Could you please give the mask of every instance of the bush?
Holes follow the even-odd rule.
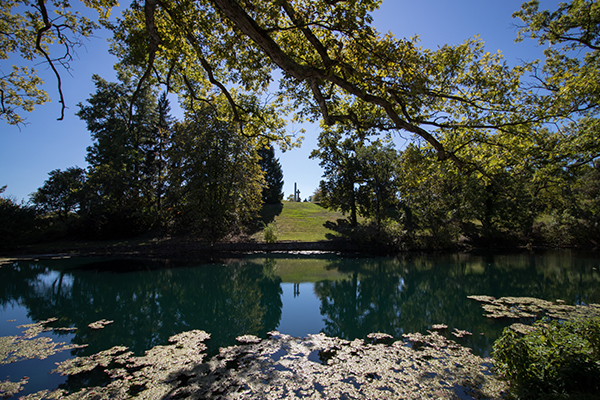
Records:
[[[496,372],[510,383],[511,394],[521,399],[584,399],[599,398],[600,388],[600,317],[563,321],[541,322],[536,323],[532,332],[522,335],[509,328],[505,329],[502,335],[494,345],[493,355]]]
[[[39,239],[39,232],[35,209],[23,203],[19,204],[14,200],[0,197],[0,249],[11,249],[15,246],[33,243]]]
[[[600,240],[600,226],[594,218],[584,219],[578,219],[569,212],[565,211],[561,213],[556,213],[551,216],[549,220],[544,223],[538,223],[536,227],[543,244],[558,247],[572,246],[583,247],[597,247]]]
[[[356,248],[367,252],[385,254],[393,254],[401,251],[407,233],[403,229],[402,225],[394,221],[383,221],[380,223],[372,222],[359,224],[355,227],[350,228],[346,234],[357,247]]]
[[[277,240],[277,234],[276,236],[277,227],[274,223],[266,224],[262,223],[263,227],[263,231],[264,239],[267,243],[275,243]]]

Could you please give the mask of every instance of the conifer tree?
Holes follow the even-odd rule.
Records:
[[[265,175],[266,185],[263,189],[262,194],[263,202],[267,204],[279,204],[283,198],[283,190],[282,190],[284,182],[282,169],[278,159],[275,156],[274,150],[273,146],[266,146],[259,149],[258,154],[260,158],[260,166]]]

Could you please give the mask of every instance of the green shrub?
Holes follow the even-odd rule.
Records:
[[[346,234],[358,248],[368,252],[387,254],[391,254],[399,252],[402,248],[407,233],[403,229],[402,225],[397,222],[388,220],[378,223],[371,221],[358,224],[356,227],[348,227]]]
[[[7,198],[0,197],[0,249],[11,249],[15,246],[32,243],[40,239],[39,232],[40,231],[35,209],[27,204],[21,202],[20,205],[16,200]],[[1,194],[4,188],[0,188]]]
[[[532,332],[522,335],[508,328],[494,345],[493,355],[496,372],[510,383],[511,394],[521,399],[583,399],[600,398],[600,316],[590,318],[567,321],[537,322]]]
[[[264,239],[267,243],[275,243],[277,240],[277,234],[276,236],[277,227],[275,223],[266,224],[262,223],[263,227],[263,231]]]

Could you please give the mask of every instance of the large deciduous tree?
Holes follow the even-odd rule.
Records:
[[[373,137],[363,132],[353,130],[351,124],[343,124],[334,129],[324,128],[319,138],[318,147],[311,154],[311,158],[320,158],[320,164],[324,171],[323,179],[320,184],[321,202],[323,206],[350,214],[350,224],[354,227],[357,223],[357,215],[374,219],[378,224],[389,217],[389,211],[397,205],[397,183],[396,174],[398,155],[389,136],[382,139]]]
[[[217,111],[206,105],[189,106],[185,120],[175,125],[172,143],[168,151],[169,165],[169,192],[167,198],[168,206],[171,213],[170,226],[176,231],[196,234],[207,239],[216,240],[233,233],[239,233],[250,219],[256,216],[262,203],[261,195],[264,184],[264,178],[258,162],[257,141],[246,138],[227,120],[219,119]]]
[[[535,64],[510,69],[500,54],[487,54],[481,41],[472,38],[461,44],[432,50],[420,48],[416,39],[395,38],[392,34],[381,34],[373,28],[370,13],[381,4],[376,0],[311,0],[260,2],[229,0],[135,0],[115,23],[106,22],[111,0],[84,2],[101,12],[100,20],[114,31],[112,52],[120,58],[119,68],[135,73],[139,79],[133,98],[137,96],[145,83],[166,85],[167,89],[200,101],[212,102],[218,92],[227,99],[230,117],[246,135],[280,140],[284,147],[292,142],[283,129],[284,115],[292,106],[299,119],[322,119],[327,125],[350,124],[363,130],[404,131],[420,137],[432,147],[440,160],[451,160],[463,170],[488,173],[487,157],[480,155],[481,150],[490,147],[507,152],[524,148],[531,143],[517,140],[527,135],[528,127],[597,108],[598,67],[595,63],[598,47],[598,5],[593,1],[576,0],[560,6],[556,12],[538,12],[538,1],[527,2],[516,15],[526,22],[521,35],[529,34],[553,45],[540,75],[534,74],[548,95],[533,91],[524,81],[526,71],[539,71]],[[75,14],[67,2],[57,0],[58,16],[70,24],[47,20],[45,0],[32,4],[35,9],[29,22],[13,10],[18,0],[5,3],[2,21],[16,21],[16,31],[8,30],[5,55],[23,52],[24,46],[17,48],[15,44],[50,41],[52,31],[60,44],[72,44],[61,28],[86,36],[94,26],[91,21]],[[598,145],[594,138],[585,139],[587,130],[578,131],[572,136],[585,138],[573,150],[594,153]],[[265,99],[276,69],[281,70],[280,91],[275,98]],[[586,51],[583,61],[567,53],[580,50]],[[25,100],[28,95],[16,95]]]
[[[485,52],[482,41],[472,39],[462,44],[433,50],[419,48],[416,40],[395,38],[390,34],[382,35],[373,28],[370,14],[381,2],[373,0],[344,1],[282,0],[271,2],[241,2],[232,0],[191,1],[149,0],[142,4],[136,2],[113,27],[115,34],[113,50],[121,59],[120,68],[136,70],[143,80],[164,84],[193,98],[210,102],[216,92],[222,93],[228,101],[232,117],[247,135],[262,135],[265,124],[277,124],[284,106],[293,106],[297,117],[312,120],[322,119],[326,125],[349,124],[360,130],[404,131],[421,137],[435,149],[440,160],[451,160],[463,169],[487,171],[485,160],[477,157],[478,147],[490,144],[494,146],[519,146],[512,138],[519,135],[518,126],[547,120],[548,114],[540,108],[535,96],[522,89],[523,68],[509,68],[500,55]],[[274,69],[282,71],[278,96],[272,102],[262,103],[258,101],[268,91]],[[282,138],[282,130],[272,129],[270,138]]]
[[[544,62],[537,60],[526,65],[533,77],[532,88],[539,92],[543,106],[570,118],[558,121],[560,124],[551,137],[556,145],[550,150],[552,156],[566,168],[575,168],[590,162],[600,157],[600,136],[598,135],[600,103],[600,4],[593,0],[573,0],[567,3],[560,3],[556,11],[540,10],[538,0],[532,0],[523,4],[520,10],[514,13],[513,17],[521,19],[524,24],[519,31],[518,41],[528,36],[546,46]]]
[[[64,221],[70,213],[76,212],[80,206],[82,193],[86,179],[85,169],[77,167],[70,167],[63,171],[57,169],[50,172],[49,177],[39,189],[31,195],[31,202],[40,210],[45,213],[56,213],[58,219]]]
[[[351,226],[357,226],[358,205],[357,196],[357,186],[360,180],[359,173],[359,167],[356,155],[356,144],[353,139],[345,137],[341,132],[337,131],[322,135],[319,137],[319,148],[314,150],[309,157],[321,159],[320,165],[323,169],[323,178],[326,178],[320,182],[321,205],[326,208],[340,211],[343,213],[349,213],[349,217]]]
[[[357,159],[360,170],[360,177],[361,182],[358,188],[358,199],[360,212],[363,216],[374,219],[378,224],[390,216],[390,211],[393,212],[398,204],[398,184],[397,180],[398,154],[392,143],[379,140],[375,140],[374,142],[367,145],[360,146],[357,150]]]
[[[114,83],[108,82],[98,76],[94,76],[97,90],[85,104],[79,104],[80,109],[77,115],[86,122],[94,142],[88,149],[89,176],[86,187],[86,194],[81,209],[93,222],[94,227],[107,234],[128,234],[145,229],[156,220],[151,208],[156,204],[156,188],[157,166],[155,158],[156,147],[160,141],[157,125],[157,102],[153,92],[146,84],[133,99],[134,85],[125,77],[123,83]]]

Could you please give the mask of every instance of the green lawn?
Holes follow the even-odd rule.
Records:
[[[337,236],[336,232],[325,227],[324,224],[328,221],[335,222],[339,219],[346,219],[341,213],[333,212],[327,210],[314,203],[300,202],[283,202],[283,205],[265,205],[263,212],[263,218],[266,222],[273,221],[276,225],[276,233],[278,241],[301,241],[310,242],[328,240],[327,234]],[[262,232],[259,232],[253,236],[258,240],[262,241],[263,237]]]

